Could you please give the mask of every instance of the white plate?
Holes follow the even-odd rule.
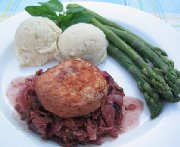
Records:
[[[1,23],[0,24],[0,85],[1,89],[0,94],[0,143],[2,147],[21,146],[27,147],[52,146],[58,146],[55,143],[42,140],[41,138],[25,128],[23,123],[15,117],[15,113],[6,96],[6,91],[8,83],[15,77],[28,75],[33,73],[40,68],[45,69],[57,63],[55,62],[50,63],[41,67],[27,68],[20,69],[15,55],[14,37],[17,26],[26,18],[30,16],[28,14],[23,12]],[[170,58],[174,60],[176,68],[180,69],[180,34],[160,20],[148,14],[132,8],[118,5],[104,3],[86,2],[81,4],[95,11],[108,18],[113,20],[141,36],[150,42],[164,49],[168,53]],[[157,119],[153,120],[149,119],[149,113],[146,106],[141,118],[141,123],[137,128],[125,134],[120,135],[116,140],[107,141],[101,146],[121,146],[156,147],[162,146],[167,147],[171,146],[176,147],[180,146],[179,138],[180,128],[180,102],[175,104],[166,104],[162,113]],[[119,65],[112,58],[108,57],[102,68],[110,73],[118,84],[124,88],[126,95],[137,97],[143,100],[143,96],[137,88],[136,83],[126,70],[125,70]]]

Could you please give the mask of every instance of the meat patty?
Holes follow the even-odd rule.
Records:
[[[39,100],[45,109],[61,117],[66,118],[72,117],[83,116],[95,111],[100,107],[102,98],[107,95],[107,83],[101,72],[98,68],[86,61],[78,59],[70,59],[70,60],[49,69],[42,74],[36,77],[35,84],[35,89]]]

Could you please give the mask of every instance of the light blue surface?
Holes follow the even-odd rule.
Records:
[[[92,1],[107,2],[119,4],[126,5],[137,8],[143,10],[151,12],[157,12],[162,11],[165,13],[180,13],[180,0],[90,0]],[[48,1],[46,0],[13,0],[13,4],[12,3],[10,11],[17,12],[21,11],[23,10],[25,6],[30,5],[35,5],[39,2],[37,1]],[[0,0],[0,11],[6,11],[6,7],[12,0]],[[76,1],[74,0],[61,0],[64,1]],[[82,1],[90,1],[88,0],[79,0]]]
[[[174,27],[178,30],[180,30],[180,0],[60,0],[64,2],[71,1],[71,2],[82,1],[91,1],[106,2],[124,5],[132,7],[145,11],[154,15],[160,18]],[[19,12],[24,11],[24,8],[29,5],[37,5],[39,1],[44,2],[49,0],[0,0],[0,21],[6,19],[6,18],[15,14]]]

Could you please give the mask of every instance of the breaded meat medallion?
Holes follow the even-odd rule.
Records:
[[[37,76],[35,82],[35,89],[39,100],[45,109],[61,117],[66,118],[74,117],[83,116],[95,111],[100,107],[102,98],[107,95],[107,83],[101,72],[97,67],[86,61],[79,59],[71,59],[63,63],[49,69],[42,74]]]

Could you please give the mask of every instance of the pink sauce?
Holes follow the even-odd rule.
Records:
[[[123,133],[124,132],[131,130],[139,125],[140,121],[140,116],[144,108],[144,105],[142,101],[138,99],[131,97],[125,96],[123,100],[124,106],[126,107],[124,107],[122,112],[123,112],[122,129]]]
[[[11,82],[8,86],[6,93],[7,96],[10,103],[10,104],[14,106],[16,104],[17,100],[17,99],[20,95],[23,89],[26,87],[25,82],[25,78],[28,78],[26,77],[20,77],[16,78],[12,81]]]
[[[140,116],[144,108],[143,102],[141,100],[131,97],[125,96],[123,101],[124,105],[122,112],[123,113],[122,126],[122,132],[126,132],[130,130],[131,130],[139,125],[140,121]],[[8,98],[10,102],[13,106],[17,103],[18,99],[18,98],[22,92],[26,87],[25,82],[25,78],[28,78],[26,77],[19,77],[15,79],[14,79],[9,85],[6,93]],[[31,78],[31,76],[28,77]]]

